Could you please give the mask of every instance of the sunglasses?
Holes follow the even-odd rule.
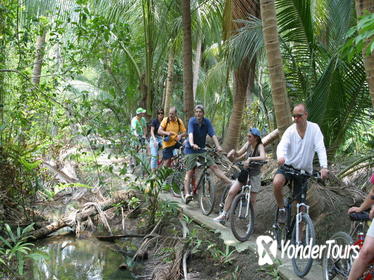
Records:
[[[158,112],[157,114],[161,115],[165,114],[163,112]]]
[[[293,114],[292,117],[295,118],[300,118],[305,114]]]

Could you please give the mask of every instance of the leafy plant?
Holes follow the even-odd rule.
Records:
[[[218,245],[213,243],[209,245],[207,249],[215,261],[218,262],[219,265],[226,264],[231,264],[234,259],[234,257],[233,255],[236,251],[236,249],[230,249],[230,246],[226,245],[225,248],[225,250],[222,250],[217,246]]]
[[[11,228],[8,224],[5,224],[3,230],[7,236],[5,237],[0,236],[0,242],[2,243],[0,249],[0,265],[6,266],[7,270],[15,274],[24,275],[24,268],[25,258],[34,259],[34,260],[47,257],[47,255],[41,252],[35,252],[30,254],[31,248],[34,244],[26,241],[31,237],[30,232],[33,231],[33,223],[22,229],[19,226],[14,233]]]
[[[264,272],[270,276],[275,280],[280,280],[281,278],[278,268],[281,263],[282,262],[278,259],[275,259],[273,264],[271,265],[267,265],[263,266],[258,270]]]

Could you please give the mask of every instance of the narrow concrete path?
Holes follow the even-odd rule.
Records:
[[[197,202],[193,201],[188,205],[181,203],[180,199],[174,197],[167,193],[162,193],[160,197],[164,200],[174,201],[178,203],[179,206],[185,214],[197,222],[207,227],[215,232],[220,234],[220,237],[224,242],[226,244],[234,247],[240,252],[248,249],[252,252],[257,255],[256,244],[256,238],[258,235],[251,236],[250,240],[245,242],[241,242],[237,240],[232,233],[230,228],[220,224],[214,221],[212,216],[207,216],[203,215],[201,211]],[[303,278],[296,276],[293,271],[291,260],[286,258],[281,259],[281,264],[278,268],[280,274],[283,279],[294,280],[300,279],[311,280],[317,280],[322,279],[322,268],[318,261],[314,261],[311,271]]]

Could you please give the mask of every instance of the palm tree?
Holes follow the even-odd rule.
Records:
[[[246,56],[241,58],[241,62],[235,65],[239,65],[234,72],[234,86],[233,107],[229,122],[228,127],[223,146],[226,151],[236,147],[240,136],[240,131],[242,119],[247,97],[250,93],[254,84],[256,63],[255,56],[250,57]],[[259,17],[260,8],[256,1],[248,0],[242,0],[238,1],[226,1],[226,11],[231,11],[231,22],[229,23],[233,28],[233,33],[231,36],[239,32],[244,25],[242,20],[250,19],[252,17]],[[226,31],[227,34],[231,33]]]
[[[275,6],[274,0],[260,0],[261,10],[261,15],[263,26],[264,42],[268,61],[270,81],[271,85],[273,102],[277,125],[277,126],[281,136],[291,123],[290,107],[287,95],[285,76],[283,70],[283,66],[278,36]]]
[[[374,108],[374,54],[373,50],[370,54],[367,54],[366,49],[367,48],[363,48],[362,54],[363,56],[364,62],[370,93],[371,95],[372,105]],[[367,11],[370,13],[374,13],[374,0],[357,0],[355,1],[356,5],[357,18],[358,18],[363,15],[364,12]]]
[[[193,114],[193,82],[192,59],[192,46],[191,17],[191,13],[190,0],[182,0],[182,9],[183,31],[183,77],[184,99],[184,107],[185,117],[187,121]]]

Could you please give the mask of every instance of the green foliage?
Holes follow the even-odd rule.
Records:
[[[0,232],[4,232],[6,234],[4,236],[0,236],[0,267],[3,266],[9,274],[14,275],[23,275],[24,271],[24,266],[26,258],[35,260],[43,258],[47,258],[47,255],[41,252],[37,251],[33,253],[30,253],[31,247],[35,245],[26,241],[31,237],[30,232],[34,230],[33,223],[22,229],[19,226],[14,233],[11,228],[8,224],[5,224],[3,228],[0,228]]]
[[[209,253],[217,263],[219,265],[232,264],[234,257],[233,255],[236,251],[236,249],[230,249],[230,247],[229,245],[225,245],[225,249],[223,250],[220,249],[217,244],[213,243],[209,245],[207,249]]]
[[[267,265],[263,266],[258,270],[264,272],[270,276],[275,280],[279,280],[282,279],[278,269],[279,265],[281,265],[281,261],[278,259],[274,259],[274,263],[271,265]]]
[[[357,54],[361,54],[363,50],[365,55],[369,56],[373,53],[374,49],[374,13],[366,13],[360,17],[356,26],[351,27],[347,33],[348,40],[343,47],[343,53],[347,55],[349,59],[353,59]]]

